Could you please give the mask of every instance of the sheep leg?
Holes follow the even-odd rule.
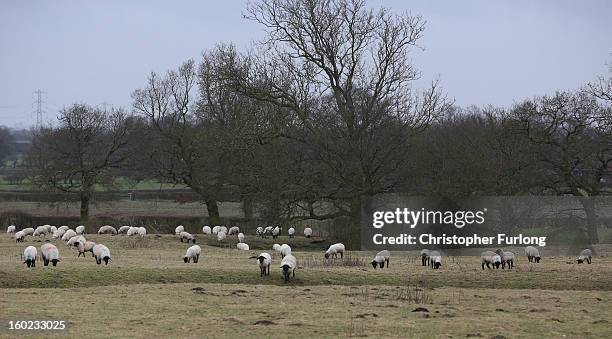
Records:
[[[387,268],[389,268],[389,259],[386,259]]]
[[[340,252],[341,258],[342,260],[343,258],[343,252]]]
[[[591,264],[591,259],[590,255],[587,259],[587,263],[590,264]]]

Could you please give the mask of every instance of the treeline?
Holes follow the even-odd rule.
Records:
[[[419,16],[370,9],[361,1],[259,0],[248,5],[246,18],[261,24],[268,34],[248,52],[239,52],[232,44],[222,44],[204,53],[200,61],[189,60],[164,74],[151,73],[132,94],[133,105],[129,115],[124,109],[105,109],[77,103],[61,111],[58,125],[36,130],[28,158],[34,184],[45,189],[79,193],[82,219],[86,219],[95,184],[112,186],[119,175],[139,180],[151,178],[190,187],[205,204],[213,224],[219,220],[218,204],[227,189],[238,194],[248,219],[256,210],[266,223],[303,219],[323,220],[342,217],[358,225],[363,197],[392,192],[453,197],[484,195],[573,195],[582,199],[589,224],[588,235],[591,242],[597,242],[596,213],[588,197],[610,194],[612,155],[612,72],[580,89],[522,100],[511,107],[455,107],[437,81],[417,92],[412,85],[421,75],[408,56],[422,37],[426,22]]]

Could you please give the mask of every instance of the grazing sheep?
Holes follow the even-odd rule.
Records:
[[[276,239],[280,234],[282,230],[282,228],[278,226],[276,226],[272,231],[272,235],[273,239]]]
[[[586,249],[582,250],[577,258],[577,262],[578,264],[582,264],[585,260],[588,264],[591,264],[592,254],[592,250],[590,249]]]
[[[80,235],[84,234],[85,230],[85,226],[81,225],[80,225],[76,227],[75,232],[79,235]]]
[[[41,246],[41,258],[42,256],[44,266],[48,266],[49,262],[51,262],[53,266],[56,266],[59,261],[60,261],[59,256],[59,252],[56,246],[50,243],[46,243]]]
[[[327,251],[325,253],[325,257],[326,259],[332,256],[337,259],[338,252],[341,256],[341,260],[343,257],[343,255],[345,251],[345,246],[341,243],[337,243],[332,245],[331,245]]]
[[[493,265],[497,270],[501,264],[501,257],[494,252],[490,251],[485,251],[481,253],[481,262],[482,268],[484,271],[485,264],[489,269],[493,268],[489,265]]]
[[[141,236],[142,237],[146,235],[147,233],[147,231],[145,227],[139,227],[137,230],[137,234]]]
[[[261,227],[257,227],[256,231],[256,235],[259,236],[263,238],[263,234],[264,230],[263,227],[259,226]]]
[[[82,243],[86,242],[86,240],[84,236],[80,235],[75,235],[68,240],[66,244],[70,247],[75,246],[77,246],[79,242],[83,242]]]
[[[257,258],[260,270],[260,277],[267,276],[265,275],[269,276],[270,272],[270,267],[272,260],[271,255],[265,252],[261,253],[260,254]]]
[[[200,246],[196,245],[193,245],[187,249],[186,253],[183,258],[183,259],[185,263],[190,263],[191,260],[193,260],[193,263],[198,263],[200,254],[201,254],[201,250]]]
[[[212,233],[213,235],[217,235],[221,226],[214,226],[212,229]]]
[[[117,230],[117,234],[127,234],[127,232],[130,228],[132,226],[125,225],[123,226],[122,226]]]
[[[228,235],[236,235],[241,232],[240,231],[239,227],[236,226],[229,228],[228,233]]]
[[[525,253],[527,257],[529,262],[534,262],[539,263],[541,259],[539,251],[536,247],[531,246],[527,246],[525,249]]]
[[[220,226],[220,229],[219,227],[218,232],[222,232],[226,233],[226,237],[228,233],[228,228],[224,226]]]
[[[23,255],[24,263],[26,264],[28,268],[31,267],[35,267],[35,264],[37,255],[37,251],[35,247],[33,246],[29,246],[24,250]]]
[[[81,257],[81,253],[85,258],[85,252],[91,252],[93,258],[93,248],[96,244],[96,243],[91,241],[87,241],[83,242],[79,241],[80,242],[77,242],[76,246],[79,252],[77,257]]]
[[[63,225],[64,226],[60,226],[60,227],[56,229],[61,230],[67,231],[69,228],[69,226]]]
[[[57,229],[57,227],[56,226],[52,226],[50,227],[51,233],[52,235]]]
[[[430,250],[426,249],[422,249],[424,250],[421,250],[420,254],[422,262],[422,266],[428,266],[430,263]]]
[[[240,242],[244,242],[245,238],[245,235],[242,233],[238,233],[238,241]]]
[[[178,235],[182,232],[184,232],[184,226],[182,225],[178,225],[175,229],[175,234]]]
[[[239,242],[241,243],[237,243],[237,245],[236,245],[239,250],[243,250],[248,251],[249,249],[249,245],[245,243]]]
[[[45,225],[41,226],[38,226],[35,230],[32,235],[35,236],[41,236],[41,235],[46,237],[47,234],[51,233],[51,226],[49,225]]]
[[[31,236],[33,235],[35,231],[34,228],[26,228],[21,231],[23,231],[25,235],[31,235]]]
[[[281,262],[280,267],[282,269],[282,273],[284,277],[285,282],[288,282],[290,274],[292,274],[294,278],[295,276],[295,269],[297,266],[297,261],[296,259],[293,255],[289,254],[285,256],[284,256]]]
[[[53,232],[53,236],[52,234],[53,239],[60,239],[64,235],[67,230],[67,229],[60,228]]]
[[[291,255],[291,248],[290,246],[286,244],[282,244],[280,247],[280,253],[282,258],[283,258],[288,255]]]
[[[15,236],[16,242],[24,242],[25,238],[25,233],[23,231],[19,231],[15,233]]]
[[[66,242],[73,237],[77,235],[75,231],[71,229],[68,229],[63,235],[61,238],[61,240]]]
[[[203,226],[203,230],[202,228],[203,234],[208,235],[212,233],[212,231],[210,227],[211,226]]]
[[[112,226],[108,225],[103,225],[105,226],[100,227],[97,233],[98,234],[108,234],[115,235],[117,234],[117,230]]]
[[[288,233],[289,238],[293,238],[295,234],[295,228],[291,227],[292,228],[289,228],[287,233]]]
[[[305,237],[308,238],[310,238],[312,236],[313,232],[311,228],[307,227],[308,228],[305,228],[303,232]]]
[[[187,232],[182,232],[179,234],[179,238],[181,242],[186,241],[188,244],[191,240],[195,245],[196,240],[194,236]]]
[[[378,252],[374,258],[371,263],[374,269],[376,269],[378,264],[379,265],[381,269],[385,267],[385,262],[387,265],[387,269],[389,266],[390,253],[387,249],[382,251]]]
[[[104,261],[106,266],[111,259],[110,251],[105,245],[101,244],[97,244],[93,247],[92,252],[93,254],[97,264],[100,265],[102,261],[103,259]]]
[[[139,227],[131,227],[127,230],[126,235],[129,236],[134,236],[139,234]]]
[[[439,268],[441,265],[441,256],[440,252],[436,251],[431,251],[429,255],[429,259],[431,268],[435,269],[439,269]]]
[[[513,252],[509,252],[503,251],[499,249],[494,252],[496,253],[501,257],[502,269],[505,269],[506,264],[507,264],[509,269],[512,269],[514,266],[514,262],[515,256]]]
[[[272,235],[272,232],[273,230],[272,226],[268,226],[264,228],[263,234],[263,238],[265,238],[270,235]]]
[[[277,244],[273,244],[272,249],[277,252],[280,252],[281,248],[281,245]]]
[[[9,225],[7,228],[7,229],[6,233],[12,235],[16,232],[16,226],[14,225]]]
[[[217,237],[218,241],[223,241],[226,237],[226,232],[225,232],[222,231],[217,233]]]

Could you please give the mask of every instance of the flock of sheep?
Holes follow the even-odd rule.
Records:
[[[15,225],[7,227],[7,233],[13,236],[17,242],[23,242],[26,236],[45,236],[51,234],[54,239],[59,239],[65,242],[67,246],[78,250],[78,257],[85,256],[85,252],[91,252],[98,265],[104,260],[106,266],[111,260],[110,250],[104,245],[85,240],[85,226],[81,225],[72,230],[67,226],[56,227],[49,225],[38,226],[37,228],[27,228],[17,231]],[[481,254],[481,268],[493,268],[512,269],[516,258],[514,252],[499,250],[494,251],[486,251]],[[228,236],[236,236],[238,240],[237,249],[248,251],[250,246],[245,242],[246,238],[237,225],[229,228],[223,226],[203,226],[202,231],[204,235],[216,236],[218,241],[223,241]],[[291,276],[295,278],[295,270],[297,266],[297,259],[291,252],[291,247],[286,244],[274,244],[271,249],[281,255],[280,267],[283,278],[287,283]],[[202,249],[196,244],[196,236],[185,231],[184,226],[180,225],[175,228],[175,235],[181,242],[192,243],[182,258],[185,263],[198,263]],[[123,234],[130,236],[145,236],[147,232],[145,227],[122,226],[118,229],[108,224],[99,228],[97,234],[108,234],[112,235]],[[40,246],[40,257],[46,267],[50,262],[55,267],[60,260],[58,247],[47,242]],[[442,264],[442,256],[440,251],[423,249],[420,254],[422,261],[422,266],[429,266],[433,269],[439,269]],[[257,259],[261,277],[269,276],[273,256],[269,253],[264,252],[250,258]],[[371,262],[373,269],[389,267],[390,253],[387,249],[377,253]],[[338,258],[343,259],[346,249],[342,243],[337,243],[330,246],[323,256],[327,259]],[[35,267],[38,252],[35,246],[27,246],[23,253],[23,259],[27,267]],[[263,238],[271,236],[275,239],[281,234],[282,230],[280,226],[270,227],[257,227],[256,235]],[[529,262],[540,263],[541,257],[538,249],[532,246],[526,246],[525,253]],[[579,264],[585,262],[591,265],[592,253],[591,249],[585,249],[580,252],[576,260]],[[312,234],[312,228],[305,228],[303,232],[306,238],[310,238]],[[295,237],[295,228],[291,227],[286,231],[290,238]]]

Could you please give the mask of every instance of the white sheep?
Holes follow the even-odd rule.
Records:
[[[226,237],[226,232],[225,232],[222,231],[217,233],[217,237],[218,241],[223,241]]]
[[[142,237],[146,235],[147,233],[147,231],[145,227],[138,227],[137,234],[141,236]]]
[[[182,232],[184,232],[184,226],[182,225],[178,225],[175,229],[175,234],[178,235]]]
[[[44,266],[48,266],[49,262],[51,262],[53,266],[56,266],[59,261],[60,261],[59,256],[59,251],[56,246],[50,243],[46,243],[41,246],[41,258],[42,256]]]
[[[385,267],[385,263],[387,264],[387,268],[389,268],[390,253],[387,249],[382,251],[378,252],[374,258],[371,263],[374,269],[376,269],[378,264],[379,265],[381,269]]]
[[[225,226],[220,226],[218,230],[218,232],[222,232],[226,233],[226,237],[228,233],[228,228]]]
[[[61,240],[66,242],[71,238],[77,235],[75,231],[71,229],[69,229],[62,235]]]
[[[26,247],[23,253],[23,257],[24,261],[28,268],[31,267],[35,267],[35,264],[37,255],[37,251],[35,247],[33,246],[29,246],[27,247]]]
[[[281,245],[277,244],[273,244],[272,249],[277,252],[280,252],[281,248]]]
[[[228,231],[228,235],[236,235],[241,232],[240,231],[239,227],[236,226],[230,227]]]
[[[236,247],[240,250],[243,250],[248,251],[249,249],[249,245],[245,243],[239,242],[241,243],[237,243]]]
[[[117,230],[112,226],[108,225],[103,225],[105,226],[100,227],[97,233],[98,234],[108,234],[115,235],[117,234]]]
[[[69,226],[63,225],[64,226],[60,226],[59,228],[56,229],[66,231],[69,229]]]
[[[190,241],[193,242],[195,245],[196,240],[194,236],[192,234],[183,231],[179,234],[179,238],[181,242],[187,241],[185,242],[189,243]]]
[[[208,235],[212,234],[212,230],[211,230],[210,226],[205,225],[202,229],[203,233],[203,234]]]
[[[422,266],[428,266],[430,261],[430,250],[426,249],[422,249],[424,250],[421,250],[420,254],[422,262]]]
[[[303,232],[305,237],[308,238],[310,238],[312,236],[313,232],[311,228],[310,227],[306,227]]]
[[[291,227],[292,228],[289,228],[287,233],[288,233],[289,238],[293,238],[295,233],[295,228]]]
[[[51,226],[50,228],[51,232],[49,233],[53,234],[56,230],[57,232],[57,227],[55,226]]]
[[[577,262],[578,264],[582,264],[585,260],[588,264],[591,264],[592,254],[592,250],[590,249],[586,249],[582,250],[577,258]]]
[[[263,236],[265,239],[268,235],[272,235],[273,228],[272,226],[268,226],[264,228],[263,232]]]
[[[292,255],[291,254],[292,251],[290,246],[286,244],[282,244],[280,248],[280,253],[282,258],[283,258],[288,255]]]
[[[134,236],[139,234],[139,227],[130,227],[126,233],[127,236]]]
[[[341,243],[337,243],[332,245],[331,245],[325,253],[325,257],[326,259],[331,257],[332,255],[335,259],[336,258],[339,253],[342,259],[345,251],[345,246]]]
[[[125,225],[123,226],[122,226],[117,230],[117,234],[127,234],[127,232],[131,227],[132,226]]]
[[[238,241],[240,242],[244,242],[245,238],[245,235],[242,233],[238,233]]]
[[[84,234],[85,230],[85,226],[84,225],[80,225],[75,228],[75,232],[79,235],[80,235]]]
[[[214,226],[212,229],[212,233],[213,235],[217,235],[221,226]]]
[[[26,236],[29,235],[33,235],[35,231],[34,228],[26,228],[22,230]]]
[[[201,253],[201,247],[197,245],[193,245],[187,249],[186,253],[183,258],[184,262],[189,263],[192,259],[194,263],[198,263],[199,257]]]
[[[515,256],[513,252],[501,251],[503,250],[499,249],[495,251],[501,258],[502,268],[504,270],[507,263],[509,269],[512,269],[514,266],[514,262]]]
[[[269,253],[263,252],[262,254],[261,252],[257,258],[260,271],[260,277],[267,276],[265,275],[269,276],[270,272],[270,266],[272,261],[272,257]]]
[[[16,234],[16,226],[14,225],[9,225],[7,228],[7,229],[6,233],[10,235],[14,235],[15,232]]]
[[[25,233],[21,230],[15,233],[15,238],[16,242],[24,242],[25,238]]]
[[[429,256],[430,260],[430,264],[431,268],[435,269],[439,269],[441,265],[441,256],[440,252],[436,251],[431,251]]]
[[[96,244],[93,248],[92,252],[97,264],[100,265],[103,259],[105,263],[105,265],[108,265],[108,263],[111,259],[110,251],[105,245],[101,244]]]
[[[85,252],[91,252],[93,258],[93,249],[96,244],[96,243],[91,241],[87,241],[83,242],[79,241],[80,242],[77,242],[76,246],[79,252],[77,257],[80,257],[82,254],[84,258],[85,256]]]
[[[275,240],[280,234],[282,230],[282,228],[278,226],[276,226],[272,231],[272,235]]]
[[[38,226],[35,230],[32,235],[35,236],[45,236],[51,232],[51,228],[50,225],[44,225],[42,226]]]
[[[525,249],[525,253],[527,257],[529,262],[532,262],[539,263],[541,259],[539,251],[536,247],[531,246],[527,246]]]
[[[486,264],[487,268],[491,269],[491,265],[498,269],[501,264],[501,258],[499,255],[492,251],[485,251],[481,253],[481,264],[483,271]]]
[[[295,276],[295,270],[297,266],[297,261],[296,259],[293,255],[289,254],[285,256],[284,256],[281,262],[280,267],[282,269],[282,273],[284,277],[285,282],[288,282],[290,274],[292,274],[294,278]]]
[[[262,237],[263,239],[263,234],[264,230],[263,227],[259,226],[260,227],[257,227],[256,231],[256,235]]]
[[[70,247],[75,246],[77,246],[79,242],[83,243],[87,241],[86,240],[84,236],[80,235],[75,235],[68,240],[66,244]]]
[[[58,228],[54,233],[53,231],[53,236],[52,234],[53,239],[60,239],[64,235],[67,230],[68,229]]]

